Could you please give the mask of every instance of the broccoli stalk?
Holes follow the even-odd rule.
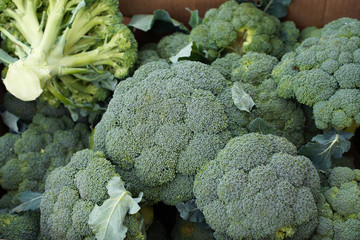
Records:
[[[2,14],[9,19],[10,23],[0,27],[0,31],[15,45],[15,53],[20,59],[8,65],[8,70],[4,83],[9,92],[18,98],[25,101],[36,100],[45,90],[67,105],[77,108],[82,108],[85,103],[95,103],[108,97],[101,88],[113,89],[114,84],[105,83],[114,79],[126,77],[136,59],[137,47],[133,36],[129,29],[121,23],[122,17],[118,9],[118,2],[113,0],[101,1],[67,0],[51,0],[47,1],[33,0],[13,0],[16,10],[10,7],[4,9]],[[23,36],[19,39],[14,32]],[[104,94],[96,94],[98,90]]]

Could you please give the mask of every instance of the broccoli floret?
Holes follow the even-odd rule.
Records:
[[[313,37],[320,37],[321,35],[322,28],[318,28],[314,26],[309,26],[311,27],[307,27],[301,30],[299,38],[299,42],[303,42],[305,39]]]
[[[94,235],[91,230],[88,224],[89,215],[96,204],[101,205],[108,197],[106,186],[112,177],[117,176],[114,166],[109,161],[104,158],[104,154],[100,152],[96,152],[89,149],[85,149],[74,154],[68,164],[63,167],[60,167],[51,172],[46,181],[45,192],[41,201],[40,208],[41,212],[40,227],[41,236],[45,239],[94,239]],[[129,217],[125,220],[124,224],[128,227],[127,240],[140,240],[145,238],[140,234],[141,226],[141,216],[137,214]]]
[[[284,98],[294,98],[302,104],[312,107],[316,126],[320,129],[328,129],[333,127],[339,130],[345,129],[352,126],[360,124],[360,106],[359,102],[360,96],[360,54],[360,32],[358,32],[360,21],[353,19],[351,20],[346,18],[336,20],[323,27],[320,39],[315,37],[306,39],[295,51],[285,54],[280,62],[274,69],[272,75],[277,84],[277,91],[280,96]]]
[[[80,109],[92,111],[99,111],[97,102],[105,100],[112,90],[108,83],[114,78],[123,78],[128,75],[136,60],[137,54],[137,43],[131,31],[122,22],[122,16],[118,9],[118,1],[112,0],[101,1],[67,0],[56,1],[52,0],[35,1],[31,0],[21,1],[14,1],[3,4],[0,10],[0,16],[6,23],[1,23],[0,30],[11,47],[7,47],[8,51],[20,59],[9,64],[7,74],[3,81],[8,91],[18,98],[25,101],[36,100],[39,96],[55,106],[61,102],[71,109]]]
[[[288,138],[295,145],[300,146],[304,141],[304,127],[305,117],[301,108],[296,104],[290,100],[283,99],[276,94],[276,84],[271,77],[271,72],[278,62],[277,58],[261,53],[250,52],[242,56],[234,53],[228,54],[224,58],[219,58],[212,63],[211,66],[222,73],[228,80],[231,87],[236,82],[240,83],[245,92],[249,94],[255,103],[256,107],[249,113],[243,111],[239,111],[233,103],[230,90],[220,98],[224,102],[228,102],[226,110],[230,118],[231,126],[238,134],[249,131],[248,127],[250,122],[258,118],[265,120],[268,125],[275,130],[273,134]]]
[[[226,235],[234,239],[282,239],[293,236],[299,239],[308,239],[316,226],[317,210],[316,203],[320,193],[320,181],[318,173],[310,160],[305,157],[296,155],[296,147],[284,138],[272,135],[262,135],[255,132],[231,139],[227,144],[224,149],[219,152],[216,158],[203,167],[196,175],[194,186],[194,194],[196,198],[196,204],[203,213],[206,221],[216,233]]]
[[[225,144],[232,134],[228,126],[228,117],[225,110],[225,106],[216,98],[228,88],[226,79],[218,72],[209,66],[199,62],[181,61],[170,66],[163,62],[153,62],[142,66],[135,72],[133,77],[119,83],[107,110],[95,129],[94,141],[96,150],[103,151],[109,160],[117,166],[117,170],[127,184],[129,191],[136,195],[140,192],[144,192],[144,199],[150,202],[157,202],[162,201],[170,205],[175,205],[180,202],[184,202],[192,198],[192,189],[193,177],[203,164],[214,158],[216,154]]]
[[[34,117],[32,122],[24,132],[20,135],[8,133],[0,138],[0,149],[4,149],[4,154],[2,154],[2,165],[0,169],[0,184],[4,189],[10,192],[3,197],[5,201],[1,201],[1,208],[11,208],[20,203],[17,194],[28,190],[38,192],[44,192],[44,184],[48,174],[56,167],[63,166],[68,163],[72,154],[77,151],[87,147],[89,143],[90,128],[85,124],[81,123],[74,124],[68,116],[64,116],[60,118],[51,117],[47,117],[42,114],[38,113]]]
[[[139,67],[146,64],[147,63],[157,61],[161,59],[157,51],[157,44],[153,43],[148,43],[141,47],[138,53],[137,64],[138,68]]]
[[[40,213],[37,211],[30,211],[32,212],[27,212],[20,214],[0,213],[0,238],[4,239],[19,240],[32,240],[37,239],[39,232],[39,223]]]
[[[197,46],[201,46],[203,49],[207,50],[210,60],[216,59],[221,51],[243,54],[252,51],[266,53],[274,56],[279,57],[283,54],[283,43],[279,38],[281,25],[279,20],[275,17],[264,12],[251,3],[238,3],[233,0],[227,1],[221,5],[217,9],[213,8],[206,12],[202,23],[192,29],[190,36],[190,40],[196,43]]]
[[[163,58],[169,60],[170,57],[174,56],[190,42],[188,34],[178,32],[164,37],[158,42],[157,47],[157,51],[161,58]]]
[[[300,30],[296,28],[296,26],[294,22],[292,21],[285,21],[281,23],[280,36],[279,35],[280,40],[284,43],[284,53],[288,52],[293,51],[296,46],[297,45],[300,34]]]
[[[355,240],[360,238],[360,172],[358,169],[354,170],[346,167],[335,167],[329,171],[325,180],[324,186],[321,191],[321,197],[318,206],[320,216],[319,219],[319,224],[312,239],[316,240],[331,239],[338,240],[342,239],[347,240]]]
[[[171,233],[172,235],[172,240],[209,240],[213,239],[212,232],[210,228],[205,224],[187,221],[186,221],[179,217],[181,216],[177,216],[176,221]]]

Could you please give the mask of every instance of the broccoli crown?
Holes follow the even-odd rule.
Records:
[[[213,239],[212,232],[210,228],[205,224],[194,222],[187,221],[183,220],[179,215],[176,219],[176,221],[171,233],[172,235],[172,240],[209,240]]]
[[[106,186],[112,177],[117,176],[114,166],[104,158],[103,152],[96,152],[89,149],[85,149],[77,152],[71,157],[71,161],[63,167],[60,167],[51,172],[46,181],[45,190],[40,206],[41,215],[40,222],[40,234],[45,239],[67,239],[71,240],[78,239],[93,239],[94,235],[91,230],[88,224],[89,215],[96,204],[101,205],[108,197]],[[139,226],[138,215],[132,215],[128,218],[135,218],[126,220],[124,223],[128,228],[128,234],[132,236],[125,238],[129,240],[144,239],[138,236]]]
[[[228,126],[228,118],[225,111],[225,106],[216,98],[228,87],[225,79],[220,73],[208,66],[199,62],[183,61],[171,65],[161,62],[152,62],[142,66],[135,72],[133,77],[119,83],[107,110],[95,130],[94,141],[96,150],[103,151],[108,159],[118,166],[117,170],[127,184],[128,189],[134,194],[144,191],[144,198],[149,201],[156,202],[162,201],[171,206],[191,199],[193,177],[203,164],[214,158],[216,154],[225,144],[231,135]]]
[[[354,19],[347,25],[340,27],[336,31],[338,25],[342,25],[346,19],[340,19],[332,22],[324,27],[320,38],[308,38],[293,52],[288,53],[284,55],[280,62],[274,69],[272,75],[277,84],[277,91],[280,96],[284,98],[294,98],[300,103],[313,107],[313,112],[316,126],[320,129],[327,129],[333,127],[337,129],[343,129],[351,126],[354,124],[360,124],[360,49],[360,33],[358,30],[360,26],[360,21]]]
[[[169,60],[170,57],[174,56],[182,49],[187,45],[188,45],[190,41],[189,39],[189,35],[184,33],[178,32],[177,32],[170,35],[164,37],[158,42],[157,47],[157,51],[161,58],[163,58]]]
[[[66,0],[58,1],[43,1],[15,1],[17,4],[5,3],[0,6],[0,18],[6,22],[0,26],[0,31],[7,37],[3,45],[10,54],[19,58],[17,61],[10,63],[4,83],[8,91],[18,98],[27,101],[34,100],[40,96],[53,105],[63,103],[70,109],[79,109],[97,112],[99,107],[96,103],[105,99],[113,89],[109,82],[113,82],[115,78],[125,78],[131,71],[137,56],[137,43],[131,31],[122,22],[122,15],[118,9],[118,1],[113,0],[99,1]]]
[[[283,44],[279,37],[281,25],[279,20],[275,17],[264,12],[251,3],[243,3],[239,4],[234,0],[224,2],[218,9],[213,8],[207,11],[201,24],[192,29],[190,36],[190,40],[207,50],[209,55],[210,60],[214,60],[220,51],[224,50],[227,52],[235,52],[242,54],[252,51],[270,54],[279,58],[283,53]]]
[[[334,167],[328,174],[324,186],[321,191],[321,197],[318,204],[319,214],[319,224],[313,237],[314,240],[331,239],[338,240],[342,239],[347,240],[353,240],[360,239],[360,170],[356,169],[356,170],[345,167]]]
[[[31,211],[29,212],[25,212],[21,214],[0,213],[0,238],[4,239],[19,240],[32,240],[37,239],[39,232],[39,223],[40,213],[37,211]]]
[[[230,86],[235,82],[240,83],[245,92],[250,95],[254,102],[256,107],[249,113],[243,111],[239,111],[233,103],[230,89],[221,96],[222,101],[227,105],[226,111],[230,117],[230,124],[232,129],[238,134],[250,131],[248,128],[250,122],[258,118],[265,120],[268,125],[273,129],[273,134],[288,138],[295,145],[300,146],[304,141],[304,128],[305,116],[301,108],[296,104],[290,100],[284,99],[278,96],[276,92],[276,84],[271,77],[271,72],[278,62],[277,58],[261,53],[250,52],[242,56],[234,53],[227,54],[224,58],[219,58],[212,63],[211,66],[222,73],[228,81]]]
[[[71,155],[75,152],[88,146],[90,130],[84,123],[80,123],[74,124],[68,116],[64,116],[61,118],[47,117],[42,114],[38,113],[34,117],[32,122],[24,132],[20,135],[8,133],[0,138],[0,149],[4,149],[4,154],[1,155],[0,182],[2,188],[8,190],[10,195],[10,200],[6,195],[2,197],[1,208],[10,208],[20,203],[16,193],[20,193],[29,190],[43,193],[45,181],[50,171],[57,167],[62,166],[68,163]]]
[[[196,174],[194,186],[194,194],[196,198],[196,204],[203,213],[206,221],[218,234],[226,235],[233,239],[282,239],[286,237],[296,236],[300,239],[307,239],[316,226],[313,222],[317,217],[316,202],[320,193],[320,181],[318,173],[310,160],[305,157],[296,155],[296,147],[285,138],[272,135],[264,135],[256,133],[252,133],[231,139],[226,145],[224,149],[219,152],[216,158],[204,166],[202,170]],[[307,237],[302,231],[311,225],[312,229],[307,230]]]

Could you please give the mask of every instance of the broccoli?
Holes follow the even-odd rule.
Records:
[[[0,149],[4,150],[1,155],[0,182],[3,189],[8,190],[8,193],[1,198],[0,203],[0,208],[11,208],[21,203],[16,194],[29,190],[37,192],[43,192],[45,181],[50,171],[57,167],[65,165],[70,159],[71,155],[75,152],[88,146],[90,131],[89,127],[83,123],[74,124],[70,118],[66,115],[61,118],[53,117],[46,117],[45,115],[38,113],[34,117],[32,122],[24,132],[20,135],[8,133],[0,138]]]
[[[102,152],[96,152],[89,149],[86,149],[75,153],[71,158],[71,161],[63,167],[60,167],[51,172],[46,181],[45,190],[40,206],[41,215],[40,224],[40,235],[45,239],[66,239],[70,240],[77,239],[96,239],[88,223],[89,216],[95,204],[99,205],[109,198],[107,193],[106,186],[112,177],[117,176],[114,166],[107,160]],[[124,224],[128,227],[126,240],[144,240],[145,236],[140,232],[143,230],[141,226],[142,220],[140,213],[125,218]]]
[[[118,1],[114,0],[99,1],[69,0],[29,0],[21,1],[15,0],[7,1],[0,6],[0,31],[6,38],[6,49],[11,54],[19,59],[9,64],[4,83],[8,91],[18,98],[25,101],[34,100],[40,96],[56,107],[61,102],[71,109],[81,109],[91,111],[99,111],[98,102],[105,100],[111,91],[113,78],[122,78],[126,77],[136,60],[137,52],[137,44],[132,33],[122,22],[122,16],[118,9]]]
[[[3,105],[6,110],[11,113],[18,117],[22,120],[26,122],[31,122],[32,118],[36,114],[37,110],[36,102],[34,101],[23,101],[17,98],[10,93],[9,92],[5,92],[3,101],[4,103]]]
[[[218,72],[209,66],[199,62],[183,61],[170,65],[163,61],[158,62],[151,62],[140,67],[133,76],[119,83],[107,110],[95,128],[94,141],[94,149],[104,152],[107,158],[117,166],[117,170],[126,183],[128,190],[134,194],[144,192],[144,199],[153,203],[161,201],[168,205],[172,205],[192,199],[193,195],[192,190],[193,177],[203,164],[215,157],[218,150],[222,148],[231,136],[224,105],[216,98],[228,87],[225,78]]]
[[[249,132],[249,126],[250,122],[258,118],[265,120],[268,125],[273,129],[273,134],[285,137],[298,147],[304,142],[304,127],[305,117],[301,108],[290,100],[283,99],[276,94],[276,85],[273,79],[271,79],[271,72],[278,62],[277,58],[261,53],[250,52],[242,56],[234,53],[227,54],[224,58],[219,58],[210,65],[223,74],[231,85],[235,82],[239,82],[244,90],[249,94],[255,103],[256,108],[249,113],[243,111],[239,111],[232,101],[230,89],[221,96],[222,100],[227,106],[226,111],[230,117],[230,124],[232,129],[239,134]]]
[[[21,214],[0,213],[0,239],[23,240],[32,240],[37,239],[39,232],[39,221],[40,215],[39,211],[32,211],[28,212],[25,212]]]
[[[174,56],[190,42],[189,38],[189,34],[187,34],[180,32],[176,32],[172,34],[164,37],[158,42],[157,47],[157,51],[161,58],[167,59],[168,61],[170,57]]]
[[[176,221],[171,233],[172,235],[172,240],[209,240],[213,239],[212,232],[211,230],[206,224],[187,221],[183,220],[180,216],[177,216]]]
[[[319,214],[319,224],[312,238],[314,240],[332,239],[335,240],[353,240],[360,239],[360,170],[355,170],[345,167],[335,167],[329,171],[321,192],[321,197],[318,204]]]
[[[137,64],[138,68],[139,67],[146,64],[147,63],[160,60],[161,58],[158,52],[157,51],[157,44],[153,43],[149,43],[144,45],[140,48],[140,49],[138,53]]]
[[[315,228],[317,223],[317,211],[316,202],[320,194],[320,178],[311,161],[305,157],[296,155],[297,150],[295,146],[284,138],[268,134],[251,133],[231,139],[219,153],[216,158],[205,165],[197,174],[195,178],[194,191],[198,208],[203,212],[206,221],[215,232],[218,239],[224,239],[226,235],[231,239],[283,239],[288,236],[297,239],[308,239]]]
[[[312,107],[316,126],[320,129],[328,129],[333,127],[339,130],[345,129],[354,125],[360,124],[360,58],[360,24],[359,20],[346,18],[333,21],[324,27],[320,38],[308,38],[293,52],[285,54],[278,65],[274,69],[272,74],[274,79],[277,84],[277,91],[280,96],[284,98],[294,98],[302,104]],[[336,27],[342,23],[344,27]]]
[[[320,37],[321,35],[322,28],[318,28],[314,26],[309,26],[311,27],[307,27],[301,30],[299,38],[299,42],[303,42],[305,39],[313,37]]]
[[[266,53],[274,56],[279,57],[283,54],[283,43],[279,38],[281,26],[280,21],[274,16],[268,14],[259,9],[253,3],[243,3],[239,4],[234,0],[224,2],[218,9],[213,8],[207,11],[201,24],[192,29],[190,35],[190,40],[207,51],[209,60],[211,61],[217,58],[222,51],[229,52],[234,52],[242,54],[252,51]]]
[[[294,50],[294,49],[297,45],[300,35],[300,30],[296,28],[296,26],[294,22],[292,21],[285,21],[281,23],[280,36],[279,35],[280,40],[284,43],[284,53],[289,52]]]

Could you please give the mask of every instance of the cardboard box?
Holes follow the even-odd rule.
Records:
[[[359,0],[292,0],[289,10],[289,15],[285,18],[288,20],[293,20],[296,24],[298,28],[304,28],[310,26],[315,26],[320,27],[333,20],[343,17],[348,17],[360,19],[360,4]],[[119,0],[119,8],[123,15],[129,17],[135,14],[152,14],[155,9],[163,9],[169,12],[171,17],[181,22],[186,23],[188,22],[190,15],[186,8],[193,10],[198,10],[201,18],[207,10],[211,8],[217,7],[227,0],[180,0],[176,1],[156,0],[151,1],[137,0]]]

